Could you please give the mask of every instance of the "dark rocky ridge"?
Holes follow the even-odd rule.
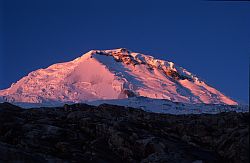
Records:
[[[26,110],[7,103],[1,103],[0,108],[0,162],[14,161],[29,162],[115,162],[189,162],[200,160],[204,162],[249,162],[249,133],[248,126],[249,113],[239,113],[231,112],[214,115],[174,115],[150,113],[136,109],[104,104],[98,107],[82,104],[66,105],[60,108],[48,108],[32,109]]]

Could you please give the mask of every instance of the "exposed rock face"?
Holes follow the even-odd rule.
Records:
[[[8,103],[2,103],[0,107],[0,162],[12,161],[33,162],[119,162],[192,162],[196,161],[211,162],[248,162],[249,158],[248,154],[249,150],[249,135],[248,126],[249,113],[238,113],[232,112],[213,115],[173,115],[149,113],[136,109],[103,104],[98,107],[91,106],[83,104],[67,105],[60,108],[45,108],[25,110]]]
[[[151,62],[147,62],[143,60],[141,60],[137,57],[134,57],[132,56],[130,51],[124,48],[122,48],[118,50],[120,51],[113,51],[106,53],[101,51],[97,51],[97,54],[109,56],[113,56],[116,61],[118,62],[122,62],[128,65],[132,65],[134,66],[140,64],[148,65],[146,66],[151,70],[155,69],[154,68],[158,69],[166,75],[176,80],[184,80],[186,79],[190,81],[192,81],[194,80],[190,77],[183,75],[180,74],[176,69],[172,69],[169,65],[166,66],[164,62],[158,61],[160,63],[156,64],[152,57],[146,60],[151,60]]]

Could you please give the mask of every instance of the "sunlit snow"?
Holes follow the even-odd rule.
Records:
[[[157,59],[151,56],[133,52],[126,49],[121,48],[112,50],[93,50],[72,61],[68,62],[55,64],[47,68],[34,71],[13,84],[10,88],[0,91],[0,96],[3,101],[14,102],[37,103],[43,103],[70,102],[68,103],[113,99],[125,99],[133,96],[137,97],[142,96],[157,99],[165,99],[177,102],[190,103],[195,104],[199,103],[214,104],[219,104],[238,105],[236,102],[210,86],[193,74],[171,62]]]

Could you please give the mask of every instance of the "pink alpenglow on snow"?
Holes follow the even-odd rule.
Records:
[[[111,50],[92,50],[72,61],[52,65],[44,69],[39,69],[30,73],[12,85],[10,88],[0,91],[0,98],[5,101],[14,102],[41,103],[52,102],[82,102],[98,100],[113,99],[120,99],[141,96],[157,99],[167,99],[175,102],[192,103],[220,104],[237,105],[237,102],[226,96],[219,91],[213,88],[185,69],[176,65],[172,62],[156,59],[151,56],[139,53],[132,52],[123,48]]]

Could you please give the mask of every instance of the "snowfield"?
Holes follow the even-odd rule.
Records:
[[[108,104],[121,106],[130,107],[141,109],[148,112],[171,114],[177,115],[182,114],[215,114],[223,112],[228,112],[232,111],[239,112],[249,112],[249,106],[245,105],[234,105],[212,104],[203,104],[205,103],[194,104],[175,102],[170,101],[165,99],[155,99],[144,97],[131,97],[129,98],[121,99],[105,100],[87,101],[84,103],[91,105],[98,106],[102,104]],[[53,107],[60,107],[65,105],[66,104],[74,104],[73,102],[71,103],[54,102],[50,103],[28,103],[18,102],[13,104],[27,109],[32,108]]]
[[[201,103],[197,104],[190,104],[186,103],[174,102],[168,100],[160,99],[154,99],[143,97],[134,97],[126,99],[110,100],[103,100],[88,102],[86,103],[88,104],[97,106],[104,103],[109,104],[123,106],[137,108],[141,109],[148,112],[162,113],[169,114],[173,114],[177,115],[182,114],[217,114],[217,113],[233,111],[238,112],[249,112],[249,106],[245,105],[233,105],[211,104],[205,104]]]

